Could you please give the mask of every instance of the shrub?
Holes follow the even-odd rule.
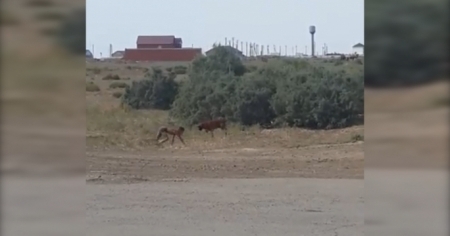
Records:
[[[232,122],[247,126],[257,124],[263,125],[274,122],[291,126],[319,129],[344,127],[356,124],[358,115],[363,113],[364,86],[362,65],[352,63],[340,70],[321,66],[325,62],[311,63],[306,60],[296,59],[271,61],[252,73],[244,74],[239,69],[241,64],[237,60],[233,67],[224,67],[224,61],[233,61],[233,55],[228,55],[225,51],[221,56],[196,58],[193,63],[193,68],[189,75],[190,79],[181,85],[179,93],[174,101],[170,115],[175,118],[191,125],[203,120],[221,116],[225,117]]]
[[[334,65],[336,66],[340,66],[344,64],[343,61],[339,60],[335,62]]]
[[[172,73],[173,69],[172,67],[168,67],[167,66],[166,71],[170,73],[171,71]]]
[[[120,76],[116,75],[118,74],[113,75],[109,74],[105,76],[101,79],[104,80],[119,80],[121,79]],[[95,71],[94,72],[95,74]]]
[[[110,84],[109,87],[109,88],[113,89],[120,88],[126,88],[130,86],[127,83],[123,82],[114,82]]]
[[[100,91],[100,90],[99,86],[92,82],[88,82],[90,83],[86,83],[86,91],[91,92],[95,92]]]
[[[186,74],[187,72],[187,67],[183,66],[175,66],[173,69],[173,70],[175,73],[176,74]],[[172,72],[170,71],[168,70],[168,72]]]
[[[121,92],[117,92],[119,91],[115,92],[112,94],[113,97],[118,98],[122,97],[123,93]]]
[[[364,141],[364,136],[360,134],[354,134],[356,135],[352,135],[351,139],[351,143],[352,142]]]
[[[152,74],[150,78],[138,81],[133,81],[131,87],[127,87],[124,94],[122,98],[123,103],[135,109],[157,109],[166,110],[170,109],[173,102],[178,91],[178,85],[175,81],[173,76],[163,74],[161,70],[155,67]]]
[[[192,64],[192,72],[195,73],[209,72],[212,71],[220,73],[231,74],[238,76],[242,75],[246,72],[246,68],[242,63],[241,59],[231,52],[225,47],[220,46],[215,48],[215,51],[213,55],[206,57],[200,57],[195,59]]]

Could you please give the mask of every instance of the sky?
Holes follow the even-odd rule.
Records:
[[[232,37],[240,42],[251,42],[261,45],[269,45],[272,53],[275,44],[278,52],[280,45],[283,53],[288,45],[288,53],[292,54],[292,48],[296,46],[299,53],[304,53],[307,46],[307,53],[311,54],[311,36],[309,32],[309,26],[314,25],[316,29],[315,37],[316,53],[322,53],[322,46],[326,44],[329,52],[350,53],[354,44],[359,43],[364,43],[364,0],[285,0],[280,1],[270,0],[144,0],[133,0],[129,1],[117,0],[86,0],[86,46],[90,51],[94,47],[94,57],[100,57],[100,52],[104,57],[109,55],[109,44],[113,45],[113,52],[127,48],[136,48],[137,35],[172,35],[182,38],[184,47],[200,47],[204,52],[210,49],[214,43],[225,44],[225,37],[230,41]]]

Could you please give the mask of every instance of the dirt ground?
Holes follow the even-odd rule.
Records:
[[[145,181],[176,180],[182,180],[194,178],[269,178],[296,177],[319,178],[354,178],[359,179],[363,178],[364,159],[363,142],[337,145],[318,145],[292,149],[255,149],[249,148],[213,150],[204,151],[198,150],[167,150],[148,152],[100,152],[92,151],[87,153],[88,183],[129,183]]]
[[[127,185],[87,185],[87,205],[86,218],[88,223],[87,235],[106,235],[110,236],[121,235],[184,235],[188,236],[225,235],[347,235],[354,236],[363,234],[364,218],[363,181],[343,179],[339,180],[326,179],[270,178],[258,179],[192,179],[186,182],[169,182],[139,183]]]
[[[87,235],[190,235],[194,236],[213,235],[362,235],[364,223],[363,213],[364,167],[363,141],[343,144],[313,145],[296,148],[270,148],[233,148],[201,150],[196,148],[167,147],[161,150],[131,151],[87,151],[87,198],[86,215],[88,224]]]

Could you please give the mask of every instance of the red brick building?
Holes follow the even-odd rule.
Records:
[[[138,61],[191,61],[198,55],[202,55],[202,50],[197,48],[143,48],[145,49],[125,49],[125,53],[123,59],[127,60]]]
[[[182,39],[174,36],[138,36],[136,43],[138,48],[130,49],[126,49],[123,58],[124,60],[139,61],[191,61],[198,55],[202,54],[201,48],[182,48]]]

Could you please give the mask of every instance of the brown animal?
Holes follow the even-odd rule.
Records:
[[[172,139],[171,144],[173,145],[175,138],[176,135],[184,145],[186,145],[182,137],[183,132],[184,134],[185,128],[180,126],[178,129],[168,129],[167,127],[163,126],[164,127],[160,127],[157,134],[156,141],[158,141],[158,144],[161,144],[169,140],[169,135],[172,135]],[[164,134],[165,138],[160,143],[159,140]]]
[[[203,122],[198,125],[198,129],[201,131],[204,130],[207,132],[211,132],[211,136],[214,137],[213,131],[216,129],[220,128],[220,129],[224,130],[226,136],[227,134],[226,119],[222,118],[218,118],[216,119]]]

